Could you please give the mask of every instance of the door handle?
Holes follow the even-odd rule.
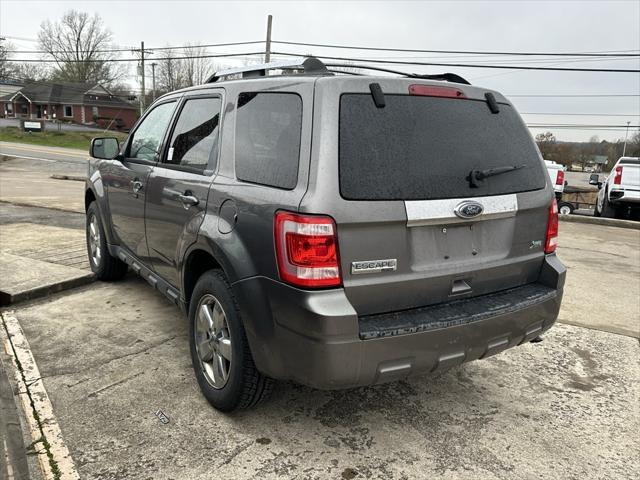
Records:
[[[198,198],[193,195],[192,195],[190,191],[188,191],[183,194],[179,195],[179,199],[180,199],[185,209],[187,209],[191,207],[199,204],[199,202]]]
[[[132,182],[132,189],[134,193],[138,193],[142,190],[143,186],[142,182],[138,180],[136,180]]]

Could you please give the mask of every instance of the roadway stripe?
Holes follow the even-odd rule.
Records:
[[[64,441],[49,398],[43,384],[41,376],[21,326],[12,311],[1,312],[0,338],[7,354],[12,358],[14,373],[23,410],[29,424],[30,431],[43,476],[45,480],[52,480],[56,478],[52,470],[50,460],[42,443],[43,434],[50,446],[49,450],[59,470],[59,480],[79,480],[79,476],[72,458]],[[17,368],[18,362],[21,367],[21,371]],[[34,415],[37,411],[38,420]]]
[[[4,146],[4,148],[14,149],[19,150],[24,150],[34,152],[48,153],[52,154],[66,156],[64,155],[87,158],[88,157],[88,153],[81,152],[77,151],[63,151],[50,149],[50,148],[34,146],[10,145],[12,146]],[[2,146],[0,144],[0,149]]]
[[[35,157],[21,154],[22,153],[12,153],[0,152],[1,155],[17,158],[29,159],[42,161],[46,162],[57,163],[69,163],[76,164],[81,163],[76,160],[64,159],[47,159],[39,157]],[[86,160],[89,161],[88,157]]]

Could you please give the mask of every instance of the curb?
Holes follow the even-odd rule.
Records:
[[[91,272],[81,276],[67,280],[29,290],[18,292],[13,294],[6,292],[0,291],[0,306],[5,307],[13,304],[46,296],[55,293],[85,285],[95,281],[95,274]]]
[[[86,179],[86,177],[71,175],[66,175],[54,174],[49,177],[53,179],[63,180],[67,180],[80,181],[84,182]]]
[[[12,311],[2,311],[0,315],[0,344],[10,359],[15,383],[18,387],[17,391],[18,403],[27,422],[27,430],[32,440],[31,445],[41,474],[39,477],[48,480],[80,480],[75,464],[65,443],[50,400],[42,381],[42,376],[34,359],[28,342],[18,321]]]
[[[625,228],[629,229],[640,230],[640,222],[636,221],[615,219],[580,215],[573,215],[559,215],[559,220],[564,222],[590,224],[613,227]]]
[[[0,199],[0,203],[2,203],[22,207],[29,207],[47,209],[59,211],[69,213],[79,214],[84,216],[85,212],[83,211],[66,208],[33,204],[26,202],[17,202],[12,200],[8,200]]]

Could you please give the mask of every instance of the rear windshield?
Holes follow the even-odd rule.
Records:
[[[370,94],[343,94],[340,103],[340,135],[339,142],[340,190],[343,198],[355,200],[409,200],[436,199],[506,194],[545,188],[545,175],[536,147],[524,125],[512,107],[501,104],[499,114],[492,114],[486,103],[481,101],[402,95],[385,95],[386,107],[377,109]],[[471,170],[484,170],[517,165],[522,168],[486,178],[472,188],[467,178]]]
[[[621,165],[640,165],[640,158],[634,158],[633,157],[629,158],[621,159],[619,163]]]

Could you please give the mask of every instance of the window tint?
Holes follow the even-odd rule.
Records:
[[[132,136],[127,157],[132,158],[152,161],[156,160],[158,152],[172,115],[175,106],[175,102],[168,102],[157,106],[149,113],[135,131]]]
[[[620,160],[619,164],[622,165],[636,165],[640,164],[640,160],[639,158],[629,157],[622,160]]]
[[[217,158],[221,102],[220,98],[189,99],[183,107],[175,127],[170,144],[170,148],[167,158],[166,163],[194,168],[201,171],[215,168],[214,162]]]
[[[243,93],[239,95],[236,122],[235,147],[235,165],[237,178],[244,181],[287,189],[293,189],[297,183],[302,117],[302,100],[297,94],[285,93]]]
[[[340,108],[339,145],[340,191],[343,198],[357,200],[419,200],[468,197],[514,193],[545,188],[545,177],[536,145],[515,110],[510,106],[501,104],[499,114],[492,114],[486,103],[481,101],[402,95],[386,95],[386,108],[376,108],[370,94],[346,94],[341,97]],[[472,170],[481,170],[512,166],[520,168],[499,175],[491,176],[477,183],[477,188],[472,188],[467,178]]]

